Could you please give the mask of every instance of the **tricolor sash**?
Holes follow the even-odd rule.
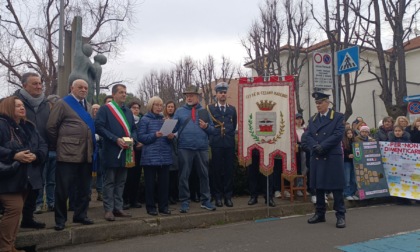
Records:
[[[131,126],[130,126],[124,113],[120,107],[115,101],[112,101],[106,104],[106,105],[123,129],[125,133],[125,137],[131,137]],[[133,148],[133,145],[129,145],[129,149],[126,149],[125,158],[125,167],[127,168],[131,168],[135,166],[135,160]],[[121,154],[124,150],[122,148],[117,158],[120,158]]]
[[[93,175],[95,175],[97,170],[96,164],[97,152],[96,143],[94,122],[91,116],[78,102],[72,95],[68,95],[63,98],[63,99],[70,107],[70,108],[74,110],[79,117],[84,121],[90,130],[91,132],[93,145],[92,166]]]

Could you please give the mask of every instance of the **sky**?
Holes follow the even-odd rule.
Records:
[[[240,39],[245,37],[252,23],[259,15],[259,6],[263,0],[139,0],[135,16],[136,22],[134,27],[124,44],[124,49],[122,53],[117,59],[111,60],[103,67],[103,72],[110,70],[129,82],[138,83],[144,75],[148,74],[152,69],[159,70],[171,68],[177,62],[186,56],[190,56],[195,60],[204,60],[208,55],[212,55],[219,63],[222,56],[226,56],[236,65],[245,63],[246,52],[241,44]],[[133,93],[137,91],[135,85],[128,85],[128,91]]]

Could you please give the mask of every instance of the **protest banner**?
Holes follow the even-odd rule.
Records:
[[[412,199],[420,200],[420,144],[414,143],[380,142],[383,166],[388,183],[390,194],[391,196],[395,196]]]
[[[384,197],[389,196],[389,191],[387,182],[381,159],[381,153],[378,142],[358,142],[353,144],[353,149],[354,157],[353,161],[355,170],[356,181],[359,193],[359,197],[361,200],[366,199],[380,197]]]

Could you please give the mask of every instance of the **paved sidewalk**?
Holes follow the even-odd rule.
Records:
[[[41,214],[35,215],[36,219],[46,223],[47,228],[42,230],[28,229],[19,229],[16,247],[23,247],[36,245],[38,250],[43,250],[56,247],[92,242],[104,241],[116,239],[122,239],[130,237],[168,232],[179,230],[195,228],[202,228],[214,225],[243,221],[306,214],[314,212],[314,205],[309,201],[310,196],[305,203],[303,198],[299,197],[292,203],[288,200],[275,199],[276,207],[267,207],[264,203],[264,198],[260,196],[258,204],[251,206],[247,205],[249,197],[245,196],[232,198],[235,207],[229,208],[224,206],[219,208],[215,211],[210,211],[200,208],[200,203],[190,202],[190,212],[185,214],[179,213],[180,203],[176,205],[170,205],[171,215],[165,215],[151,216],[146,213],[145,207],[126,210],[134,216],[131,218],[116,218],[116,221],[110,222],[104,220],[102,202],[96,200],[96,194],[93,194],[88,213],[88,217],[94,220],[95,224],[86,226],[72,223],[73,212],[69,212],[66,228],[62,231],[54,231],[54,212],[45,212]],[[384,198],[367,201],[358,201],[346,202],[347,207],[355,207],[388,202],[390,198]]]

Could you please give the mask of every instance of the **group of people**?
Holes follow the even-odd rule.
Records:
[[[35,73],[25,73],[22,77],[22,88],[12,96],[2,99],[0,106],[0,202],[5,211],[0,223],[0,251],[16,251],[14,245],[20,222],[22,228],[44,228],[45,224],[35,220],[33,213],[38,213],[43,204],[45,187],[47,209],[55,213],[55,231],[64,230],[69,208],[67,202],[74,212],[72,222],[90,226],[94,221],[87,216],[92,187],[92,175],[96,174],[97,199],[103,201],[104,217],[108,221],[114,221],[116,217],[132,217],[126,210],[132,207],[141,207],[139,189],[141,175],[144,174],[146,211],[150,216],[171,214],[169,204],[180,202],[179,212],[188,213],[191,199],[196,196],[192,191],[191,173],[196,173],[201,208],[212,211],[219,207],[232,207],[235,151],[235,135],[237,124],[237,113],[235,107],[227,103],[228,84],[223,82],[215,86],[216,102],[204,108],[200,103],[201,93],[197,86],[189,86],[184,90],[185,104],[177,109],[173,101],[164,101],[156,95],[148,100],[145,115],[140,114],[141,102],[133,101],[126,106],[126,88],[122,83],[112,86],[112,93],[102,106],[87,103],[88,83],[79,78],[72,82],[69,95],[61,98],[54,96],[45,98],[40,76]],[[346,227],[344,199],[357,199],[354,175],[352,143],[356,141],[373,141],[420,142],[420,119],[416,119],[410,126],[406,117],[399,117],[394,125],[392,117],[385,117],[374,137],[370,137],[370,130],[360,117],[346,129],[344,122],[344,115],[329,108],[329,96],[318,91],[313,94],[318,112],[310,118],[306,129],[301,113],[296,115],[297,150],[299,173],[308,174],[310,191],[315,198],[316,208],[315,214],[307,222],[311,224],[325,222],[326,203],[325,195],[330,192],[333,196],[338,228]],[[258,202],[258,151],[253,151],[252,164],[248,167],[251,198],[247,204],[253,205]],[[166,120],[174,120],[175,126],[171,133],[160,132]],[[266,204],[275,206],[272,189],[265,193]],[[269,183],[273,184],[280,177],[269,176]],[[213,164],[209,166],[209,145]]]
[[[357,194],[357,187],[356,183],[353,162],[354,155],[353,153],[352,144],[356,142],[381,141],[409,143],[420,143],[420,117],[416,118],[410,125],[408,118],[404,116],[399,116],[395,121],[391,116],[386,116],[380,121],[380,125],[376,132],[372,132],[368,126],[361,117],[356,118],[351,125],[347,125],[343,140],[344,157],[345,177],[344,197],[348,200],[358,200],[359,198]],[[401,200],[404,202],[410,202],[408,201]]]
[[[69,95],[61,98],[54,96],[45,98],[40,76],[35,73],[25,73],[21,79],[23,87],[12,96],[2,99],[0,105],[0,204],[4,211],[0,223],[0,251],[18,251],[14,246],[20,222],[20,228],[45,228],[45,224],[36,220],[33,214],[42,212],[45,196],[47,211],[54,211],[56,231],[64,230],[68,217],[68,210],[74,210],[73,222],[89,226],[95,222],[87,216],[92,187],[92,176],[96,175],[97,199],[103,201],[104,217],[107,221],[114,221],[116,217],[132,217],[126,210],[130,207],[141,207],[139,200],[139,186],[142,169],[144,173],[146,212],[151,215],[171,215],[168,205],[171,199],[172,203],[181,202],[180,213],[188,213],[190,200],[189,179],[191,171],[196,171],[199,178],[201,208],[213,211],[217,208],[210,202],[213,195],[217,206],[233,207],[233,168],[235,144],[235,133],[237,121],[235,108],[226,102],[227,82],[216,85],[217,104],[205,108],[200,105],[200,90],[192,85],[185,90],[185,105],[177,109],[174,102],[167,101],[165,107],[161,98],[155,96],[148,101],[145,116],[140,114],[140,102],[133,101],[126,107],[126,88],[122,83],[112,86],[112,96],[102,106],[89,104],[86,99],[89,89],[86,80],[77,79],[72,82]],[[209,175],[209,144],[220,163],[216,170]],[[177,122],[172,133],[165,134],[160,131],[165,121],[170,119]],[[157,184],[157,207],[155,201],[155,184]]]

